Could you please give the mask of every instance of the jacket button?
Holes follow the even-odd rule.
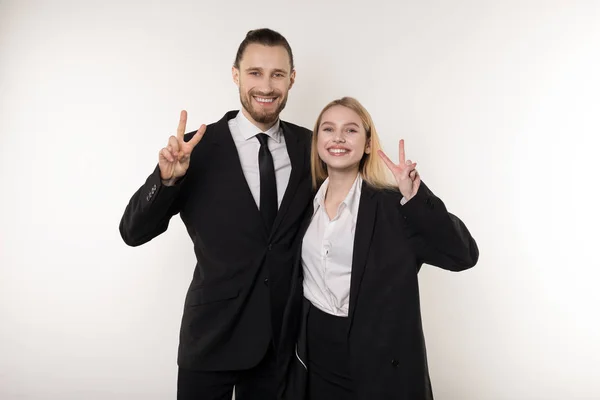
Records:
[[[397,367],[398,367],[399,363],[399,361],[395,359],[394,358],[391,362],[392,366]]]
[[[267,287],[269,284],[269,279],[267,278],[264,279],[264,283]]]
[[[271,251],[272,249],[272,244],[269,244],[268,246],[268,250]]]

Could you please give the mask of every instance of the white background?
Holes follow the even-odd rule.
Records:
[[[120,239],[117,226],[129,198],[153,170],[159,150],[176,128],[180,109],[190,112],[188,131],[220,119],[226,111],[239,108],[238,93],[229,73],[237,47],[249,29],[266,26],[282,32],[293,46],[298,79],[282,117],[310,128],[324,104],[345,94],[357,97],[371,112],[388,153],[397,159],[397,140],[405,137],[408,156],[417,161],[423,179],[468,226],[480,246],[481,257],[475,269],[457,274],[425,266],[421,274],[422,307],[434,393],[437,400],[567,400],[600,398],[599,244],[598,136],[600,132],[600,5],[598,1],[338,1],[133,1],[0,1],[0,399],[26,399],[175,399],[178,332],[184,297],[194,266],[192,245],[179,218],[173,218],[169,231],[142,247],[128,248]]]

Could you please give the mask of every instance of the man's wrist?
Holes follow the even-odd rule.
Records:
[[[165,179],[161,178],[161,182],[163,186],[171,187],[169,186],[175,186],[177,182],[180,178],[174,177],[173,177],[169,179]]]

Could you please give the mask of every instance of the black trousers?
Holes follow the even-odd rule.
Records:
[[[262,361],[256,366],[248,370],[230,371],[196,371],[179,368],[177,386],[177,400],[232,400],[233,391],[235,386],[235,400],[276,400],[277,394],[276,365],[275,353],[272,344]]]
[[[349,318],[334,316],[324,312],[311,305],[308,315],[307,332],[308,367],[308,400],[348,400],[353,398],[352,380],[350,370],[350,363],[348,347],[348,338]]]

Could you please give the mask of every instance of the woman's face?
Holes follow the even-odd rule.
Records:
[[[349,108],[340,105],[336,105],[327,110],[322,116],[317,135],[317,148],[320,159],[327,165],[327,169],[329,174],[333,172],[354,172],[358,171],[360,162],[365,154],[370,154],[370,147],[366,135],[366,131],[358,114]]]

